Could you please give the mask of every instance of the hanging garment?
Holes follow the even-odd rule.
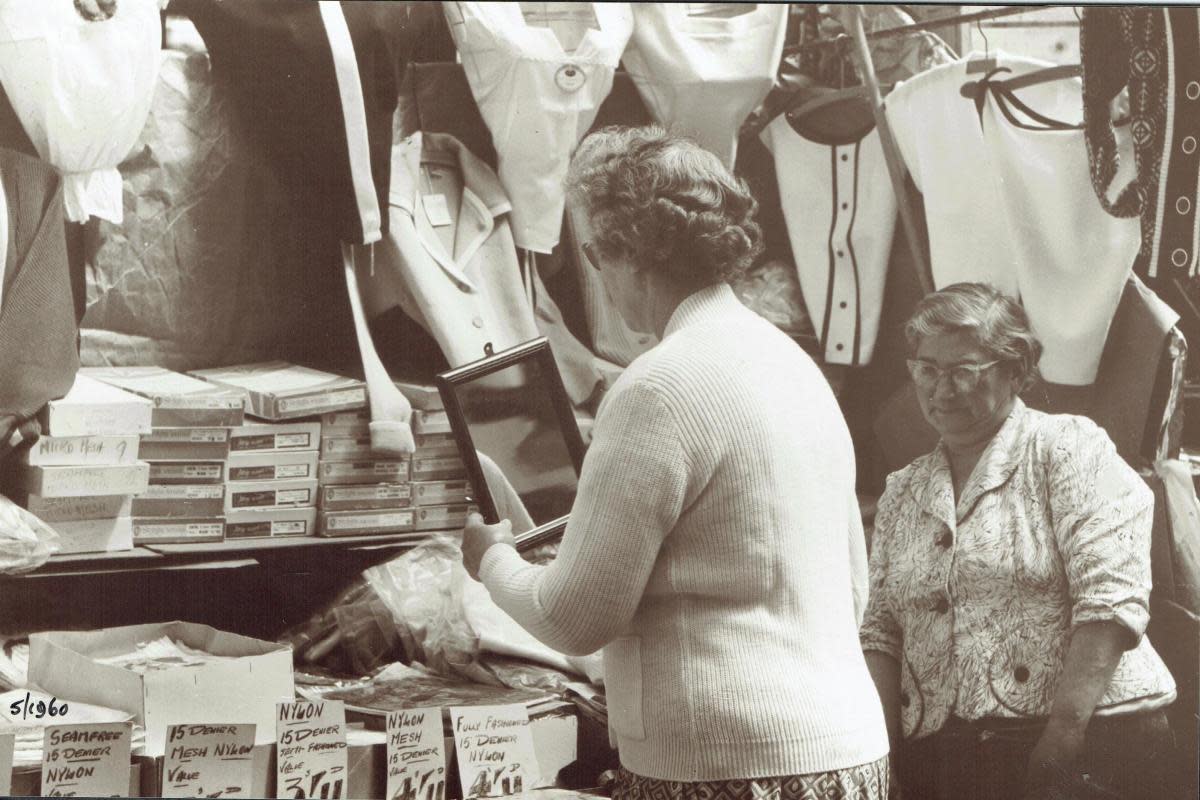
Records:
[[[775,118],[760,136],[774,157],[781,204],[805,303],[828,364],[866,365],[871,359],[879,326],[897,210],[897,205],[880,141],[873,125],[855,137],[834,138],[806,128],[785,114]]]
[[[356,279],[357,264],[370,264],[375,256],[370,246],[381,240],[387,224],[381,212],[389,175],[392,117],[398,92],[395,78],[402,59],[394,49],[394,28],[409,18],[409,4],[320,2],[294,3],[287,0],[239,0],[236,4],[211,0],[177,0],[178,10],[192,17],[212,55],[214,70],[225,80],[253,142],[262,149],[283,183],[333,227],[341,240],[343,268],[371,405],[372,448],[380,455],[413,452],[410,404],[392,383],[373,346]]]
[[[492,135],[499,158],[498,176],[512,205],[512,231],[517,246],[538,253],[549,253],[559,241],[564,211],[563,181],[575,146],[590,127],[600,105],[610,92],[613,75],[633,29],[633,15],[627,3],[532,4],[566,7],[557,9],[566,17],[566,47],[548,18],[526,17],[522,4],[502,2],[445,2],[444,9],[477,105]]]
[[[634,4],[634,32],[623,61],[653,117],[673,134],[692,137],[701,146],[717,155],[732,170],[739,129],[750,113],[759,106],[773,85],[782,55],[789,5],[785,4],[639,3]]]
[[[888,119],[907,167],[924,196],[929,229],[934,283],[939,288],[960,281],[984,281],[1023,302],[1034,332],[1045,346],[1040,369],[1047,381],[1082,386],[1094,381],[1107,332],[1138,249],[1137,222],[1108,216],[1091,190],[1084,134],[1075,124],[1082,114],[1078,79],[1036,84],[1013,92],[999,89],[992,80],[981,81],[976,101],[961,95],[961,87],[982,77],[965,72],[969,59],[932,70],[898,86],[886,99]],[[998,53],[996,82],[1053,65]],[[1122,133],[1122,147],[1132,153],[1131,141]]]
[[[38,154],[64,174],[63,190],[67,220],[80,223],[94,215],[118,224],[123,220],[122,181],[116,168],[136,142],[149,111],[157,78],[162,35],[159,0],[120,0],[110,18],[88,20],[71,0],[3,0],[0,4],[0,81]]]
[[[1084,12],[1079,36],[1083,69],[1084,120],[1094,188],[1104,208],[1116,216],[1141,218],[1141,254],[1146,260],[1147,276],[1196,277],[1200,272],[1200,153],[1196,144],[1200,136],[1200,10],[1195,7],[1158,7],[1087,8]],[[1110,111],[1113,99],[1128,87],[1137,176],[1112,201],[1107,197],[1122,164]]]
[[[392,150],[392,181],[389,195],[391,232],[377,254],[373,274],[360,262],[358,275],[368,315],[374,316],[397,305],[434,336],[452,366],[459,366],[525,342],[539,335],[523,281],[508,219],[511,206],[497,177],[487,166],[450,135],[419,132],[397,143]]]
[[[0,179],[4,201],[3,222],[7,232],[2,267],[3,303],[0,307],[0,439],[6,441],[13,426],[33,416],[50,400],[64,396],[72,385],[78,368],[77,333],[64,233],[63,183],[53,168],[41,160],[0,148]]]

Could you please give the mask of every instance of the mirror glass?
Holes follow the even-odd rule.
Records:
[[[540,359],[532,358],[473,379],[456,383],[454,390],[500,519],[511,519],[515,534],[555,521],[569,513],[576,493],[577,478],[570,452],[556,413],[545,367]]]

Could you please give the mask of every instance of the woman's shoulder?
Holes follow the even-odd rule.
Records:
[[[1090,418],[1074,414],[1044,412],[1027,408],[1029,443],[1034,455],[1043,459],[1060,458],[1084,458],[1117,453],[1115,446],[1106,431]]]

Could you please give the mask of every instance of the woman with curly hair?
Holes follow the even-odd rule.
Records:
[[[740,304],[727,282],[746,269],[762,245],[753,196],[710,152],[654,128],[606,129],[584,140],[569,171],[568,190],[588,218],[579,231],[585,253],[625,321],[633,330],[656,333],[662,341],[629,365],[602,402],[559,556],[545,568],[525,563],[513,548],[506,523],[487,527],[476,517],[467,525],[463,547],[466,569],[483,581],[498,604],[540,640],[569,655],[603,650],[610,732],[622,759],[614,796],[621,798],[883,798],[887,788],[887,739],[881,705],[858,644],[857,625],[866,602],[866,561],[851,441],[833,394],[818,367],[791,339]]]
[[[1152,491],[1120,456],[1104,431],[1084,417],[1026,409],[1018,395],[1034,377],[1041,350],[1021,305],[987,285],[962,282],[924,297],[904,330],[913,355],[908,363],[923,415],[941,437],[936,449],[889,477],[877,514],[870,561],[871,591],[860,636],[890,724],[900,788],[905,797],[936,800],[1080,797],[1167,798],[1165,761],[1174,745],[1163,709],[1175,699],[1175,683],[1144,634],[1149,618]]]

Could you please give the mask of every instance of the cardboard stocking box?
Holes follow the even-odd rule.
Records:
[[[146,730],[146,754],[154,756],[163,754],[167,726],[174,724],[209,723],[215,724],[256,723],[256,743],[274,742],[276,703],[295,699],[291,647],[225,632],[203,625],[176,621],[81,632],[45,632],[30,635],[29,682],[62,699],[89,703],[130,712]],[[134,652],[139,645],[165,636],[196,650],[231,658],[196,666],[155,670],[142,674],[120,667],[99,663],[94,659]]]

